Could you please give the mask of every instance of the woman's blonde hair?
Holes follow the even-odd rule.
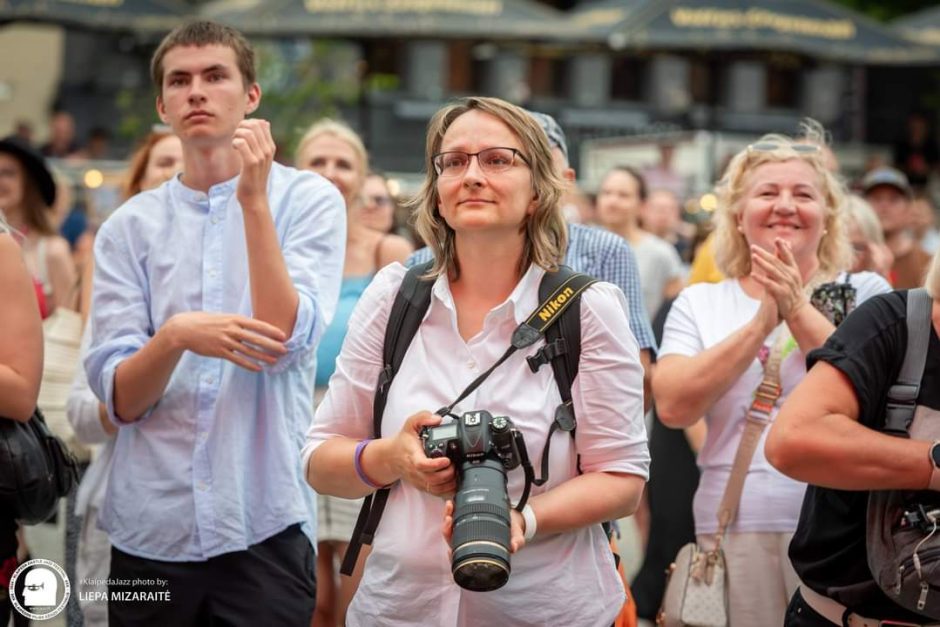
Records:
[[[933,298],[940,300],[940,251],[935,253],[926,277],[924,286]]]
[[[362,140],[357,133],[344,123],[330,118],[322,118],[312,124],[304,134],[298,144],[295,154],[295,166],[300,169],[305,169],[306,165],[300,162],[306,147],[317,138],[325,135],[335,137],[345,142],[352,148],[358,159],[360,175],[363,181],[369,170],[369,164],[368,153]]]
[[[457,101],[439,110],[429,123],[426,141],[426,178],[419,192],[408,204],[415,214],[415,226],[419,235],[434,252],[434,264],[428,275],[436,277],[445,272],[454,279],[460,275],[455,248],[455,232],[441,216],[438,206],[440,200],[437,189],[438,176],[433,165],[433,158],[440,150],[444,136],[454,121],[467,112],[474,110],[494,116],[504,123],[520,141],[523,155],[531,172],[532,186],[537,205],[522,227],[525,235],[519,271],[524,272],[532,263],[547,270],[555,270],[567,250],[567,228],[560,206],[565,183],[555,171],[550,147],[546,134],[534,117],[524,110],[501,99],[488,97],[469,97]]]
[[[859,229],[866,240],[878,244],[885,244],[884,236],[879,219],[873,208],[865,199],[855,193],[847,195],[846,210],[846,214],[849,224],[854,223]]]
[[[738,229],[738,217],[749,174],[761,165],[798,159],[808,163],[818,175],[824,199],[824,233],[817,251],[820,273],[826,277],[851,266],[852,254],[845,223],[845,193],[843,184],[825,166],[826,131],[817,121],[807,118],[801,124],[801,135],[796,139],[778,134],[765,135],[733,157],[716,189],[718,207],[716,212],[715,259],[720,270],[728,277],[737,278],[748,275],[751,269],[751,255],[746,237]],[[819,150],[802,150],[799,146],[816,146]]]

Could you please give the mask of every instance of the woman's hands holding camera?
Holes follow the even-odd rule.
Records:
[[[524,530],[525,524],[522,514],[515,509],[510,509],[511,524],[510,535],[510,549],[511,553],[516,553],[525,546]],[[454,504],[452,500],[448,499],[445,503],[444,514],[444,520],[441,528],[443,537],[448,546],[450,546],[452,537],[453,525]]]
[[[445,457],[435,458],[427,458],[420,435],[422,427],[439,425],[442,418],[425,410],[409,417],[394,439],[394,455],[391,463],[402,480],[409,483],[421,491],[437,496],[452,496],[456,490],[456,481],[455,470],[449,458]]]

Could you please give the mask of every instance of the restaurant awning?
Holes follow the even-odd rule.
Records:
[[[138,31],[168,31],[194,12],[192,7],[179,0],[0,0],[0,21],[37,21],[96,29],[116,29]]]
[[[916,43],[933,46],[940,46],[940,7],[934,7],[903,16],[892,22],[891,26],[904,37]]]
[[[549,39],[567,27],[564,14],[534,0],[216,0],[201,7],[202,16],[229,24],[251,35],[298,35],[376,37],[454,37],[500,39]]]
[[[755,3],[736,0],[595,0],[583,4],[571,12],[570,21],[573,29],[616,48],[732,50],[770,50],[800,53],[819,58],[866,64],[940,63],[940,54],[928,47],[903,39],[891,30],[856,12],[823,0],[761,0]]]

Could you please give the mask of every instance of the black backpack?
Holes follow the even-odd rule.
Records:
[[[533,344],[544,331],[545,345],[526,360],[534,373],[543,365],[551,364],[562,402],[556,410],[543,453],[539,478],[530,477],[531,467],[527,468],[526,499],[529,484],[542,485],[548,478],[548,446],[555,431],[560,429],[574,435],[576,424],[570,386],[577,375],[581,348],[580,297],[582,291],[598,280],[583,274],[577,273],[566,266],[560,266],[557,272],[546,272],[539,286],[539,309],[534,317],[549,321],[542,331],[522,324],[513,335],[514,348],[521,330],[528,345]],[[383,368],[379,375],[373,405],[373,438],[381,437],[381,425],[390,387],[429,306],[434,281],[422,278],[431,270],[433,260],[409,269],[395,298],[386,327],[383,350]],[[390,492],[390,488],[383,488],[365,497],[355,528],[342,564],[341,573],[349,575],[353,572],[362,544],[371,545]],[[481,383],[510,354],[511,350],[468,387],[464,396]],[[561,311],[556,321],[551,315]]]
[[[935,492],[895,490],[869,492],[866,525],[866,549],[868,565],[876,583],[892,601],[908,610],[935,620],[940,618],[940,506]],[[939,413],[925,407],[918,411],[916,404],[930,344],[932,299],[924,288],[908,290],[906,320],[908,337],[904,360],[896,382],[889,388],[884,432],[900,437],[914,437],[920,440],[934,440],[940,437]]]

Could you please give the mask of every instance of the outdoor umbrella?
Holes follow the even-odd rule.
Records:
[[[251,35],[304,35],[378,37],[407,37],[411,36],[521,39],[546,38],[566,28],[563,13],[533,0],[238,0],[218,0],[202,6],[201,15],[225,23]]]
[[[193,13],[192,7],[179,0],[0,0],[0,21],[6,22],[23,20],[54,23],[96,29],[111,29],[141,31],[168,31]]]
[[[890,64],[931,63],[940,60],[939,52],[903,39],[889,29],[858,13],[824,0],[760,0],[754,3],[735,0],[593,0],[579,6],[571,12],[572,34],[603,41],[616,48],[679,49],[743,49],[788,51],[839,61],[870,64]]]
[[[940,7],[934,7],[903,16],[892,22],[891,26],[901,33],[905,37],[912,41],[922,44],[940,46]]]

